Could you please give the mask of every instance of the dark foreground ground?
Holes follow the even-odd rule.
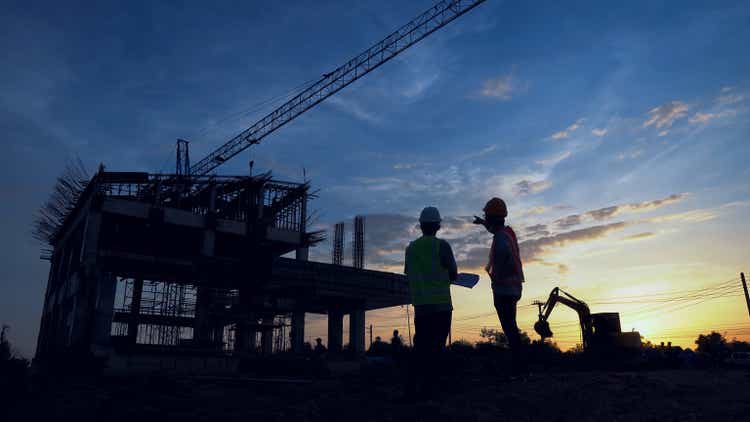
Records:
[[[359,421],[421,420],[500,421],[629,421],[633,420],[684,421],[750,421],[750,372],[739,370],[667,370],[634,372],[567,372],[536,374],[524,381],[501,381],[487,374],[476,374],[457,377],[443,386],[435,399],[407,404],[401,397],[401,388],[393,385],[394,377],[375,373],[369,375],[349,372],[314,381],[215,377],[174,377],[156,376],[92,378],[50,382],[36,391],[12,401],[5,409],[8,421],[52,420],[81,421],[89,420],[138,422],[148,420],[173,421],[207,420],[216,421],[336,420]]]

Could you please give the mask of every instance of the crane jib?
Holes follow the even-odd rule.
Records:
[[[338,68],[331,72],[324,74],[320,80],[307,88],[248,128],[190,167],[190,173],[194,175],[205,175],[250,146],[259,143],[266,136],[384,63],[458,17],[464,14],[486,0],[455,0],[453,1],[441,1],[431,8]]]

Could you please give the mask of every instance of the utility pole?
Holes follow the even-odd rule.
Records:
[[[750,316],[750,296],[748,293],[748,289],[746,281],[744,272],[743,272],[739,275],[741,275],[741,279],[743,287],[749,314]]]
[[[411,326],[410,321],[409,306],[408,304],[406,306],[407,320],[408,334],[409,338],[409,342],[410,348],[412,345],[412,341]]]
[[[372,347],[373,337],[373,326],[371,323],[369,327],[370,346],[371,347]]]

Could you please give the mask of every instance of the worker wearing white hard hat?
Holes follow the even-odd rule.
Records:
[[[407,394],[427,394],[427,389],[434,386],[434,376],[441,372],[437,367],[438,357],[444,348],[450,329],[453,310],[450,291],[450,282],[456,280],[458,271],[452,250],[447,241],[436,237],[436,233],[440,229],[441,217],[437,208],[431,206],[423,209],[419,217],[419,222],[422,236],[410,243],[406,250],[405,269],[409,284],[412,304],[415,310],[415,336],[414,341],[415,357]]]

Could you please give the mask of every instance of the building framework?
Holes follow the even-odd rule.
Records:
[[[247,354],[269,354],[279,350],[303,351],[305,313],[328,314],[329,348],[334,354],[343,346],[343,315],[350,315],[350,345],[355,354],[365,351],[365,311],[408,303],[408,287],[402,275],[307,261],[308,248],[321,239],[319,233],[307,232],[307,202],[310,198],[307,185],[274,181],[269,175],[226,177],[215,177],[106,172],[102,170],[87,182],[71,210],[53,236],[50,270],[37,350],[38,360],[52,359],[62,353],[95,354],[115,366],[125,358],[132,363],[133,356],[158,355],[175,365],[175,357],[200,355],[220,359]],[[294,252],[295,258],[280,257]]]

